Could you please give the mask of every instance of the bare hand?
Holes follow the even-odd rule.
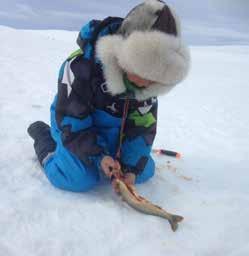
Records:
[[[102,159],[101,164],[101,168],[107,177],[111,178],[112,175],[119,174],[121,170],[121,167],[118,161],[113,159],[113,158],[109,156],[106,156]]]
[[[128,185],[129,185],[133,186],[135,183],[136,175],[133,173],[129,172],[125,174],[124,177],[124,182]]]

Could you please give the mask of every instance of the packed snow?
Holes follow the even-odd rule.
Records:
[[[249,178],[248,174],[249,158],[249,80],[248,76],[249,58],[249,46],[191,46],[192,66],[189,77],[169,94],[159,99],[159,112],[158,133],[153,147],[179,151],[183,157],[178,160],[173,158],[155,155],[156,166],[156,175],[148,183],[137,186],[139,193],[169,211],[186,217],[174,234],[167,221],[153,216],[143,215],[129,207],[116,196],[109,184],[101,185],[87,193],[72,193],[56,189],[47,180],[35,156],[31,140],[25,131],[31,122],[38,120],[49,122],[49,108],[56,91],[59,66],[71,52],[77,49],[76,42],[77,32],[16,30],[0,26],[0,71],[1,83],[0,106],[0,203],[0,254],[7,256],[42,256],[46,255],[71,256],[85,255],[90,256],[127,256],[148,255],[163,256],[167,255],[174,256],[245,256],[249,255],[248,235],[249,231],[249,224],[247,220],[249,215]]]

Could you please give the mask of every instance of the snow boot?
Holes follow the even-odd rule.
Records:
[[[56,144],[51,135],[50,130],[50,126],[45,123],[41,121],[36,121],[29,126],[27,130],[28,134],[34,139],[34,146],[35,152],[41,165],[43,166],[47,159],[52,155],[55,150],[56,146]]]

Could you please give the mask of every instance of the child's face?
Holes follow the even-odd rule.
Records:
[[[136,86],[141,87],[146,87],[146,88],[150,86],[150,85],[154,83],[155,82],[145,79],[144,79],[140,77],[139,76],[132,73],[127,72],[127,78],[132,82],[136,84]]]

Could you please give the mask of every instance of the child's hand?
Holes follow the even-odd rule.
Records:
[[[121,167],[118,161],[113,159],[113,158],[109,156],[106,156],[102,159],[101,164],[101,168],[107,177],[111,178],[112,174],[119,173],[120,173]]]
[[[129,172],[125,174],[124,177],[124,182],[128,185],[129,185],[133,186],[135,183],[136,175],[133,173]]]

